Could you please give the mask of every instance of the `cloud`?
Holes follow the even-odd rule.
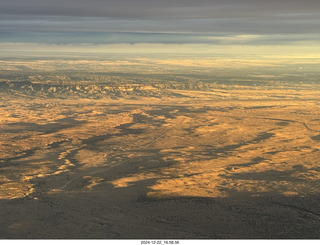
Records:
[[[30,31],[26,32],[14,31],[0,31],[0,38],[1,42],[21,43],[19,42],[32,43],[61,44],[95,45],[104,44],[139,44],[143,43],[158,44],[177,44],[181,45],[190,44],[226,45],[286,45],[317,44],[320,38],[320,34],[306,34],[302,35],[298,34],[262,34],[224,34],[220,33],[219,35],[207,34],[170,33],[132,32],[110,32],[76,31],[69,32],[61,31]]]
[[[53,16],[44,16],[35,18],[19,16],[18,18],[2,15],[0,18],[0,30],[33,31],[66,31],[121,32],[175,33],[216,34],[226,33],[235,34],[278,34],[289,33],[293,34],[314,33],[318,33],[318,28],[320,24],[320,19],[285,19],[280,21],[277,19],[264,20],[266,19],[241,18],[223,19],[219,18],[209,19],[156,19],[117,19],[109,18],[77,17],[63,16],[65,17]]]
[[[274,59],[275,58],[287,58],[297,62],[302,58],[313,59],[308,62],[313,62],[317,64],[320,57],[320,46],[309,45],[295,46],[284,46],[266,45],[261,48],[261,46],[249,45],[225,45],[221,44],[217,45],[201,44],[161,44],[157,43],[151,44],[150,43],[146,44],[145,43],[130,45],[132,44],[100,44],[96,45],[84,44],[80,45],[76,44],[60,45],[52,44],[26,43],[2,43],[0,46],[0,57],[20,57],[24,56],[31,57],[66,57],[70,58],[75,57],[101,57],[105,58],[107,53],[112,54],[148,53],[177,54],[203,54],[204,56],[219,57],[219,56],[227,58],[236,57],[246,57],[257,56]]]
[[[165,18],[169,17],[174,18],[230,18],[268,16],[273,16],[280,13],[312,13],[317,12],[319,15],[320,4],[318,0],[267,0],[269,1],[261,0],[196,0],[135,0],[61,0],[2,0],[0,3],[0,13],[7,14],[49,15],[66,16],[76,16],[122,18]]]
[[[70,43],[152,43],[156,42],[165,43],[227,43],[250,44],[279,42],[279,44],[291,42],[302,38],[313,41],[320,25],[320,1],[316,0],[230,0],[146,0],[29,0],[1,0],[0,5],[0,42],[15,42],[19,40],[23,42]],[[282,38],[274,37],[278,35],[288,35]]]

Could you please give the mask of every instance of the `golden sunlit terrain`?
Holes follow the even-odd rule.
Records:
[[[89,60],[50,60],[32,59],[21,61],[1,61],[0,92],[0,205],[1,211],[0,238],[196,238],[319,238],[320,218],[319,198],[320,190],[320,97],[318,65],[314,59],[294,61],[250,58],[237,59],[225,58],[218,60],[203,57],[198,60],[188,57],[174,59],[140,57],[131,59]]]

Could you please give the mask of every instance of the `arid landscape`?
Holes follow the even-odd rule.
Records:
[[[107,59],[63,58],[40,58],[2,59],[0,69],[0,238],[47,239],[51,238],[146,239],[209,239],[320,238],[320,165],[320,89],[318,59],[291,59],[284,57],[275,61],[272,57],[213,58],[204,56],[196,59],[190,56],[164,57],[143,56],[139,57],[118,56]]]

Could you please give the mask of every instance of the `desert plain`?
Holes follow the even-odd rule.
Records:
[[[251,58],[234,59],[190,58],[118,57],[106,60],[87,60],[76,58],[68,60],[27,58],[18,60],[4,59],[1,64],[0,89],[0,238],[5,239],[208,239],[283,239],[320,238],[320,165],[320,87],[316,60],[281,60]]]

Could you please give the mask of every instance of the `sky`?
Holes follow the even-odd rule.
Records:
[[[193,0],[52,0],[0,0],[0,50],[31,48],[36,49],[44,49],[49,47],[53,49],[75,50],[80,48],[91,51],[95,48],[116,50],[138,49],[155,50],[160,47],[165,50],[196,50],[204,52],[211,47],[240,47],[273,47],[277,50],[283,50],[287,48],[292,51],[292,47],[302,48],[299,52],[319,52],[320,28],[320,0]]]

